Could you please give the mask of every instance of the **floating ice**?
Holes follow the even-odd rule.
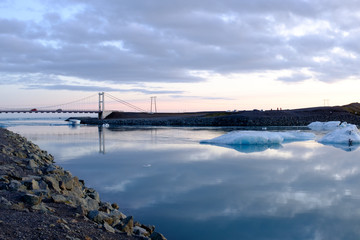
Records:
[[[199,143],[205,143],[223,145],[263,145],[280,144],[284,142],[310,140],[315,138],[315,134],[311,133],[297,131],[281,132],[257,131],[234,131],[215,138],[207,140],[203,140]]]
[[[348,124],[346,126],[338,128],[328,133],[320,139],[317,141],[321,143],[340,144],[346,144],[350,146],[354,144],[359,144],[360,142],[360,133],[356,125]]]
[[[311,130],[318,131],[330,131],[336,129],[340,127],[344,127],[348,124],[345,122],[335,121],[321,122],[317,121],[309,124],[308,126]]]

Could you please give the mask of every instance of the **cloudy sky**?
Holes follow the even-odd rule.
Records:
[[[182,111],[205,110],[292,108],[328,105],[340,105],[359,101],[360,73],[358,66],[360,50],[360,4],[354,0],[245,0],[108,0],[104,1],[92,0],[0,0],[0,106],[40,105],[45,101],[52,104],[67,102],[104,91],[145,109],[150,109],[150,96],[157,96],[158,111]]]

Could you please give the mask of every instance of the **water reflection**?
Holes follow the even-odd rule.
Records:
[[[321,144],[334,147],[348,152],[354,151],[358,149],[360,145],[360,144],[351,144],[353,143],[345,144],[329,143],[321,143]]]
[[[98,126],[98,130],[99,142],[99,153],[105,154],[105,131],[103,130],[103,126]]]
[[[223,134],[226,130],[212,129],[166,128],[130,128],[112,129],[92,127],[82,127],[77,129],[78,135],[62,129],[62,135],[52,134],[44,129],[36,135],[36,143],[47,144],[57,160],[60,155],[64,160],[59,163],[78,177],[85,180],[88,186],[97,189],[104,201],[118,202],[124,212],[133,215],[139,221],[157,226],[158,231],[163,232],[168,239],[224,239],[228,240],[249,239],[359,239],[360,210],[360,178],[359,151],[346,152],[341,149],[311,141],[287,143],[280,147],[271,147],[264,149],[238,149],[199,144],[199,140],[212,138]]]
[[[239,152],[247,153],[262,152],[268,149],[279,149],[283,147],[281,144],[240,144],[236,145],[224,144],[206,143],[199,143],[202,144],[206,144],[215,146],[228,148],[233,149]]]

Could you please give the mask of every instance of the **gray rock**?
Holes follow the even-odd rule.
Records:
[[[88,218],[97,223],[99,223],[104,224],[102,223],[107,222],[111,226],[114,221],[112,217],[105,213],[97,210],[91,210],[93,211],[89,211],[88,216],[87,214]]]
[[[109,215],[115,219],[117,219],[122,220],[126,218],[126,215],[119,211],[115,209],[111,211]]]
[[[0,197],[0,208],[9,209],[11,206],[12,205],[10,201],[3,197]]]
[[[25,207],[23,202],[18,202],[20,203],[16,203],[12,204],[11,209],[19,211],[30,211],[26,208]]]
[[[13,191],[26,190],[26,187],[25,186],[21,184],[22,183],[16,180],[11,180],[9,185],[8,186],[9,190]]]
[[[35,170],[39,167],[37,163],[34,161],[36,160],[30,159],[27,166],[27,169],[31,170]]]
[[[135,226],[133,232],[134,234],[139,236],[146,237],[150,236],[150,233],[145,229],[141,227],[137,226]]]
[[[104,225],[104,229],[108,232],[115,233],[115,229],[110,226],[107,222],[104,222],[103,227]]]
[[[130,216],[126,218],[120,223],[115,226],[116,228],[123,232],[125,232],[130,235],[133,233],[134,225],[134,221],[132,216]]]
[[[97,210],[98,210],[99,206],[99,203],[95,200],[89,197],[85,197],[87,198],[80,198],[81,202],[80,204],[84,206],[84,208],[88,210],[88,211]]]
[[[67,203],[65,202],[70,201],[63,195],[58,194],[54,194],[52,195],[51,196],[51,200],[52,198],[53,202],[58,203]]]
[[[40,189],[38,182],[34,179],[29,180],[25,181],[24,180],[23,185],[25,185],[28,190],[36,190]]]
[[[43,180],[48,184],[49,188],[55,190],[57,192],[61,192],[61,190],[59,186],[59,182],[56,179],[56,178],[49,175],[45,175],[47,176],[44,176]]]
[[[38,196],[33,194],[27,194],[22,197],[22,198],[24,202],[25,203],[31,205],[31,206],[40,204],[41,200],[41,197]]]
[[[106,202],[100,202],[100,205],[98,210],[101,211],[108,213],[109,213],[113,210],[114,210],[112,207],[110,203]]]
[[[167,240],[162,234],[157,232],[153,232],[150,236],[151,240]]]
[[[44,213],[49,212],[50,208],[45,205],[44,203],[39,203],[41,204],[31,206],[31,208],[32,210],[44,212]]]

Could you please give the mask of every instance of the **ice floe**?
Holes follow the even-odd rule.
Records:
[[[317,121],[309,124],[308,126],[311,130],[318,131],[327,131],[336,130],[334,129],[341,127],[339,126],[344,126],[348,123],[345,122],[335,121],[321,122]]]
[[[217,144],[236,145],[263,145],[280,144],[284,142],[299,141],[315,139],[315,135],[313,133],[296,131],[281,132],[259,131],[234,131],[212,139],[206,140],[202,140],[201,143]]]
[[[340,127],[328,133],[324,136],[318,140],[318,142],[323,143],[344,144],[351,145],[360,143],[360,133],[356,125],[348,124],[346,126],[342,127]]]

